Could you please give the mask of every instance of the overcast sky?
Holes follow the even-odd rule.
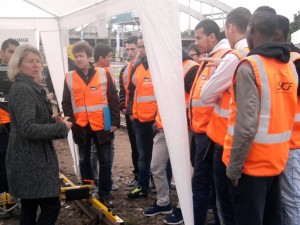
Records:
[[[267,5],[275,9],[278,15],[279,14],[288,17],[292,22],[294,17],[293,15],[297,13],[300,9],[300,0],[223,0],[224,3],[234,8],[241,6],[247,8],[252,12],[257,8],[260,6]],[[183,31],[187,29],[188,27],[188,17],[187,15],[182,13],[181,16],[181,30]],[[191,0],[191,5],[194,9],[199,11],[200,5],[200,0]],[[191,19],[191,30],[195,27],[198,22],[196,19]],[[204,13],[210,12],[211,11],[211,7],[203,7]],[[188,0],[179,0],[179,2],[183,4],[188,5]]]

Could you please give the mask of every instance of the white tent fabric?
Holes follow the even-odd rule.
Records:
[[[156,93],[165,130],[168,145],[179,197],[185,221],[185,224],[192,225],[193,221],[188,146],[185,111],[183,93],[183,84],[181,62],[181,49],[179,23],[178,5],[177,1],[171,0],[121,0],[53,0],[49,1],[43,0],[11,0],[2,2],[1,6],[0,25],[0,29],[33,29],[40,33],[43,47],[59,105],[61,102],[64,79],[64,75],[67,69],[66,64],[67,55],[66,51],[67,47],[67,30],[77,27],[81,25],[98,21],[103,21],[107,18],[140,7],[145,44],[148,55]],[[78,154],[75,150],[73,140],[69,133],[69,142],[74,162],[75,173],[78,173]]]
[[[185,224],[194,224],[193,219],[192,195],[191,186],[190,164],[188,136],[186,115],[184,95],[184,87],[182,61],[181,35],[179,25],[179,18],[178,14],[179,8],[177,1],[171,0],[147,0],[139,1],[140,18],[143,31],[143,37],[152,78],[154,84],[155,94],[162,120],[170,157],[171,161],[172,169],[176,184],[176,188],[182,208]]]
[[[92,0],[87,0],[83,1],[79,0],[54,0],[50,1],[30,0],[11,0],[1,3],[1,9],[3,12],[0,16],[0,30],[5,29],[32,29],[40,33],[47,62],[53,83],[56,95],[59,105],[61,104],[64,79],[64,75],[67,70],[67,50],[68,41],[67,30],[80,26],[80,25],[106,19],[117,14],[133,10],[137,7],[136,0],[125,0],[121,1],[115,0],[100,0],[96,1]],[[71,136],[70,133],[68,139],[74,162],[74,169],[77,176],[79,178],[78,154]]]
[[[299,45],[300,43],[300,30],[297,31],[291,34],[291,42],[296,45]]]

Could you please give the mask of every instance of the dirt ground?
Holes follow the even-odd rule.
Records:
[[[122,128],[116,132],[115,147],[115,155],[113,169],[113,181],[119,186],[118,190],[112,192],[114,199],[114,205],[113,212],[123,220],[124,220],[126,225],[157,225],[164,224],[163,221],[164,215],[160,215],[148,218],[143,216],[143,210],[146,208],[151,206],[155,200],[155,194],[150,192],[148,198],[136,199],[132,200],[127,198],[127,191],[125,191],[126,186],[133,179],[132,173],[133,167],[132,167],[130,146],[127,134],[125,129]],[[75,204],[71,202],[62,203],[62,208],[56,225],[83,225],[88,223],[89,219]],[[73,170],[73,162],[68,145],[67,140],[57,140],[55,143],[59,160],[61,172],[71,179],[74,183],[78,183]],[[17,225],[19,220],[12,218],[8,220],[0,220],[0,225]],[[171,194],[172,205],[175,207],[177,204],[177,200],[176,191],[172,189]]]

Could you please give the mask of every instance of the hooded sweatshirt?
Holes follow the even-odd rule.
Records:
[[[261,107],[260,97],[257,86],[255,75],[249,62],[243,61],[239,65],[236,72],[236,82],[234,86],[235,95],[234,97],[237,105],[236,114],[236,121],[234,131],[234,137],[231,150],[230,163],[227,168],[226,175],[232,180],[240,179],[244,163],[247,157],[253,141],[255,137],[258,126],[260,109]],[[276,59],[280,62],[288,63],[290,58],[290,47],[288,44],[274,43],[265,43],[251,50],[248,54],[248,56],[253,55],[258,55]]]

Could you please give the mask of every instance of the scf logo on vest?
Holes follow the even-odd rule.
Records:
[[[283,74],[274,74],[275,80],[276,89],[278,93],[293,93],[294,87],[294,82],[289,79],[289,77]]]

